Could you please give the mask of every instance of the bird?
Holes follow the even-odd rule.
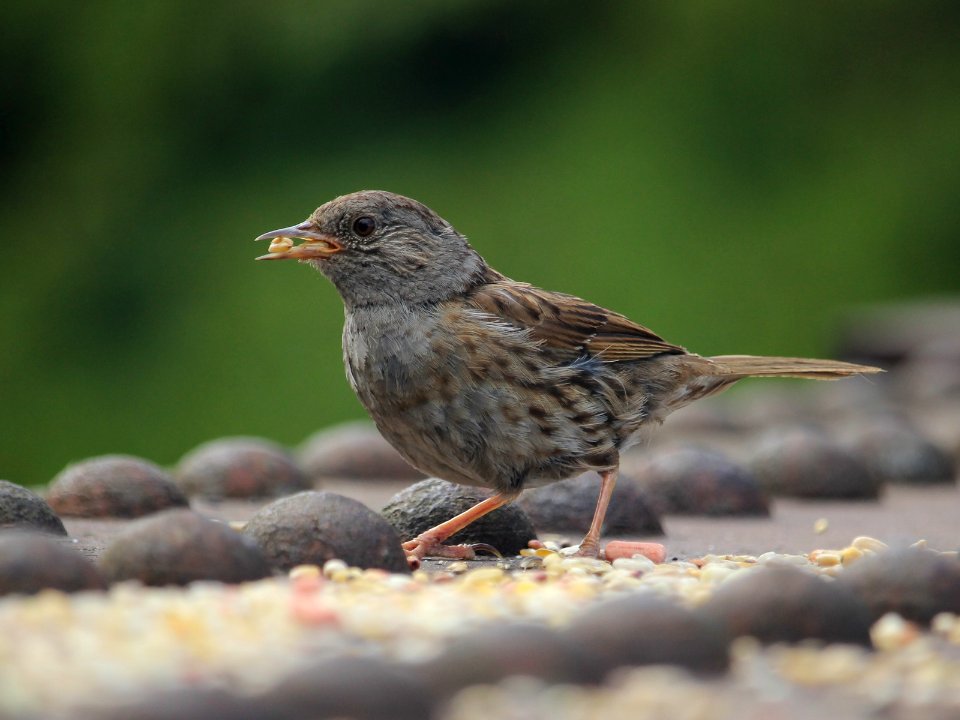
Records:
[[[748,377],[772,376],[829,379],[879,372],[879,368],[833,360],[742,355],[703,356],[686,350],[621,314],[569,294],[544,290],[512,279],[492,268],[460,232],[425,204],[389,191],[366,190],[340,196],[318,207],[304,222],[262,234],[256,240],[271,240],[269,252],[257,260],[294,259],[313,267],[333,283],[344,304],[343,357],[348,382],[379,430],[411,465],[430,476],[494,491],[471,508],[403,543],[409,564],[416,568],[424,557],[473,559],[477,546],[444,544],[450,537],[480,517],[517,498],[523,489],[545,485],[592,470],[600,474],[600,486],[594,516],[577,552],[590,558],[599,556],[601,527],[617,478],[621,454],[674,411]]]

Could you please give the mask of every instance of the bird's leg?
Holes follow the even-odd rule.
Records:
[[[444,541],[481,517],[513,500],[517,494],[506,494],[498,493],[478,503],[465,511],[442,523],[425,531],[412,540],[405,542],[402,546],[407,556],[408,562],[413,568],[418,567],[422,558],[429,556],[462,559],[473,559],[477,549],[495,550],[490,546],[484,544],[470,545],[443,545]]]
[[[577,555],[596,558],[599,554],[599,540],[607,509],[617,480],[618,468],[614,468],[600,473],[601,483],[598,499],[591,525],[587,533],[580,544]]]

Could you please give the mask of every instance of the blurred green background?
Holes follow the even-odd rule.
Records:
[[[700,353],[830,354],[838,321],[852,305],[956,291],[960,286],[960,9],[956,2],[599,1],[309,2],[6,0],[2,6],[0,231],[5,242],[0,272],[0,477],[26,484],[45,482],[69,461],[107,452],[133,453],[169,465],[199,441],[230,434],[264,435],[292,445],[323,425],[364,414],[344,379],[340,354],[341,304],[326,280],[297,264],[255,264],[255,234],[300,221],[321,202],[356,189],[380,188],[414,196],[452,221],[496,267],[510,276],[607,304]]]

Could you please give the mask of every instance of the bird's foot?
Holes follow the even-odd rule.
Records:
[[[402,544],[409,566],[413,569],[419,568],[423,558],[432,557],[463,560],[474,560],[478,552],[484,552],[498,557],[502,557],[501,553],[491,545],[484,543],[453,545],[445,545],[428,531],[413,539]]]
[[[588,535],[580,544],[575,554],[576,557],[583,557],[596,558],[601,557],[599,540]]]

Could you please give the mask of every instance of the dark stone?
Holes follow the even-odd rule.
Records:
[[[768,500],[759,483],[752,473],[720,452],[692,447],[681,447],[654,452],[644,461],[633,468],[639,485],[646,490],[653,506],[662,514],[675,514],[721,516],[738,515],[769,516]]]
[[[235,694],[216,688],[179,689],[153,693],[141,700],[82,716],[85,720],[180,720],[184,718],[229,718],[233,720],[299,720],[329,718],[352,718],[356,720],[425,720],[433,715],[433,699],[430,689],[423,685],[413,673],[395,664],[371,658],[344,656],[331,656],[318,661],[310,667],[295,672],[264,694]]]
[[[729,663],[728,649],[730,640],[721,624],[697,611],[692,611],[647,592],[638,592],[595,604],[573,619],[564,634],[581,652],[598,679],[619,667],[658,664],[677,665],[698,673],[710,674],[725,672]]]
[[[770,494],[803,498],[832,499],[876,499],[880,493],[882,484],[855,453],[825,435],[811,430],[796,428],[785,431],[776,431],[765,438],[756,450],[748,465],[764,489]]]
[[[901,484],[930,484],[955,482],[955,470],[953,461],[949,454],[924,437],[905,421],[890,417],[886,417],[850,425],[846,437],[846,444],[859,455],[870,470],[882,481]]]
[[[273,502],[256,513],[245,526],[244,533],[255,540],[263,550],[275,568],[286,570],[301,564],[320,564],[337,557],[350,565],[365,568],[379,568],[393,572],[409,572],[399,536],[387,521],[358,501],[329,492],[306,491]]]
[[[257,438],[236,437],[216,440],[200,445],[182,458],[176,470],[176,481],[186,494],[213,500],[225,498],[259,498],[281,496],[312,488],[312,482],[305,472],[295,461],[292,455],[279,445],[269,441]]]
[[[865,605],[852,591],[811,572],[787,565],[772,564],[734,578],[718,587],[711,598],[703,607],[704,613],[724,623],[732,637],[751,636],[764,643],[797,642],[807,639],[817,639],[830,642],[869,644],[870,615]]]
[[[260,549],[254,542],[223,523],[209,519],[187,509],[177,509],[162,512],[133,522],[116,537],[100,558],[100,567],[110,581],[136,580],[150,586],[183,585],[200,580],[236,583],[261,579],[272,574],[269,565]]]
[[[15,529],[31,530],[66,536],[67,533],[61,520],[42,497],[24,487],[5,480],[0,480],[0,530]]]
[[[518,502],[529,516],[538,531],[563,533],[567,532],[586,533],[594,515],[600,488],[600,476],[594,472],[587,472],[576,477],[525,491]],[[658,514],[653,506],[649,495],[635,483],[633,479],[621,474],[614,489],[602,531],[603,536],[632,535],[662,535],[663,531]]]
[[[298,459],[310,477],[315,481],[320,481],[324,478],[383,479],[415,480],[425,478],[424,474],[409,464],[380,434],[373,425],[365,422],[348,423],[316,433],[305,441],[298,453]]]
[[[895,612],[908,620],[926,624],[939,612],[960,613],[960,562],[957,558],[932,551],[911,548],[887,551],[863,558],[845,570],[837,583],[856,594],[868,607],[873,621],[888,612]]]
[[[108,455],[89,459],[67,467],[55,477],[47,492],[47,500],[55,512],[62,516],[81,517],[138,517],[173,507],[188,506],[187,499],[166,472],[154,464],[140,458],[118,455]]]
[[[569,638],[544,626],[530,623],[509,623],[505,624],[492,624],[454,639],[439,656],[422,664],[419,669],[427,684],[442,696],[449,697],[464,687],[480,684],[495,684],[507,677],[520,675],[537,678],[550,683],[598,682],[603,678],[597,674],[596,667],[586,661],[583,653]]]
[[[0,595],[15,594],[34,594],[45,589],[53,589],[68,592],[105,589],[106,584],[98,569],[78,552],[46,534],[8,530],[0,533]]]
[[[262,717],[301,718],[354,718],[358,720],[424,720],[432,716],[433,697],[431,691],[410,670],[386,661],[372,658],[347,656],[332,656],[319,661],[312,667],[294,673],[261,699]]]
[[[444,480],[432,478],[417,483],[395,495],[382,511],[383,516],[396,530],[403,541],[413,539],[426,530],[448,520],[490,496],[489,492],[480,488],[457,485]],[[454,535],[446,542],[450,545],[484,543],[491,545],[505,555],[515,555],[537,536],[530,519],[517,503],[511,503],[487,514]]]

